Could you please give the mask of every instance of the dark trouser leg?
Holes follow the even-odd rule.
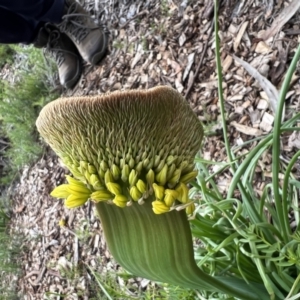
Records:
[[[25,18],[1,7],[0,8],[0,43],[2,44],[19,43],[23,43],[28,44],[32,42],[37,34],[40,27],[39,22],[32,20],[25,19]]]
[[[64,4],[64,0],[37,0],[35,1],[31,0],[0,0],[0,43],[23,43],[27,44],[32,43],[34,39],[35,39],[40,27],[46,22],[55,23],[61,22],[63,13]]]
[[[14,13],[21,15],[28,19],[33,19],[38,22],[42,21],[43,22],[57,23],[61,22],[61,18],[62,18],[65,0],[0,0],[0,6],[7,9]]]

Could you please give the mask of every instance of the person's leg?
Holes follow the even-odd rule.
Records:
[[[95,65],[102,59],[106,52],[108,41],[108,35],[106,30],[102,26],[96,25],[90,16],[76,0],[0,0],[0,8],[5,8],[12,13],[16,13],[15,19],[22,19],[29,21],[26,27],[27,33],[25,36],[21,36],[15,28],[19,28],[19,22],[10,29],[10,22],[6,24],[0,30],[0,42],[5,43],[15,42],[31,43],[37,34],[41,23],[48,23],[57,24],[59,30],[66,33],[76,46],[81,56],[88,62]],[[32,35],[28,37],[31,28]],[[5,34],[7,30],[10,34]],[[9,37],[7,41],[4,40]],[[2,23],[0,23],[0,29]],[[2,32],[3,36],[1,37]]]
[[[102,26],[95,24],[90,16],[76,0],[0,0],[0,43],[23,43],[28,44],[32,43],[37,47],[44,47],[48,49],[57,62],[60,80],[61,84],[69,88],[73,86],[80,77],[81,70],[80,59],[77,50],[86,61],[96,65],[102,58],[106,52],[108,40],[108,33]],[[57,24],[50,29],[45,27],[46,23]]]
[[[62,17],[65,5],[64,4],[64,0],[0,0],[0,43],[6,44],[11,43],[18,43],[31,44],[35,39],[39,30],[46,22],[55,23],[59,23],[62,21]]]
[[[57,23],[61,22],[65,4],[65,0],[0,0],[0,6],[16,14],[24,16],[27,19],[32,19],[38,22],[44,22]]]
[[[0,44],[19,43],[23,43],[27,44],[32,43],[37,33],[38,29],[42,23],[38,23],[37,21],[24,18],[23,16],[16,14],[0,6]]]

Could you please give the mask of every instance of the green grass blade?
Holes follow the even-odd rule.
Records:
[[[272,166],[273,178],[273,188],[274,198],[277,209],[278,218],[281,225],[283,237],[285,242],[287,243],[290,231],[290,226],[288,218],[285,211],[280,208],[288,206],[287,199],[281,198],[279,191],[279,175],[280,163],[279,159],[280,155],[280,135],[281,123],[286,94],[288,90],[291,80],[293,74],[296,68],[297,63],[300,57],[300,44],[297,50],[290,65],[282,86],[279,97],[279,101],[278,106],[275,117],[274,125],[273,138]]]

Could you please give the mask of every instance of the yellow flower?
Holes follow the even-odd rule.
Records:
[[[155,183],[152,185],[156,199],[161,200],[162,200],[164,196],[165,188],[162,186],[158,185]]]
[[[64,199],[68,197],[71,193],[69,189],[68,190],[69,185],[67,184],[63,184],[59,186],[54,189],[50,194],[52,197],[58,198],[62,198]]]
[[[165,204],[169,207],[171,207],[175,201],[178,197],[178,192],[174,190],[168,189],[165,190],[165,195],[164,200]]]
[[[114,199],[113,198],[113,203],[120,207],[126,207],[126,202],[127,204],[128,198],[126,196],[122,195],[116,195]]]
[[[65,227],[66,225],[66,220],[64,219],[60,219],[59,222],[59,226],[61,227]]]
[[[96,201],[96,202],[109,200],[113,199],[113,196],[109,191],[105,190],[101,190],[99,191],[93,192],[90,197],[91,199]]]
[[[75,208],[85,204],[88,200],[89,196],[83,195],[80,196],[78,195],[71,194],[65,201],[65,206],[68,208]]]
[[[65,202],[65,206],[69,208],[74,208],[82,205],[86,203],[90,196],[91,192],[83,183],[67,175],[66,177],[69,184],[63,184],[57,187],[52,191],[50,195],[53,197],[66,199]]]
[[[159,214],[160,214],[170,211],[170,209],[164,202],[157,200],[156,200],[152,202],[152,208],[154,212],[154,213]]]

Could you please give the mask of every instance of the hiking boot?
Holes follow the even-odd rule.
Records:
[[[38,36],[35,42],[33,43],[35,47],[45,47],[45,52],[49,54],[55,61],[58,67],[59,78],[62,85],[67,88],[72,88],[76,84],[79,79],[81,75],[81,64],[80,57],[78,53],[77,49],[73,43],[68,36],[61,32],[53,25],[48,24],[40,29]]]
[[[108,40],[108,33],[102,25],[95,24],[93,20],[90,16],[84,9],[81,5],[73,0],[65,0],[65,12],[62,18],[64,20],[59,24],[57,25],[60,30],[69,36],[69,37],[73,42],[76,46],[80,54],[84,60],[94,65],[98,64],[105,54],[107,48]]]

